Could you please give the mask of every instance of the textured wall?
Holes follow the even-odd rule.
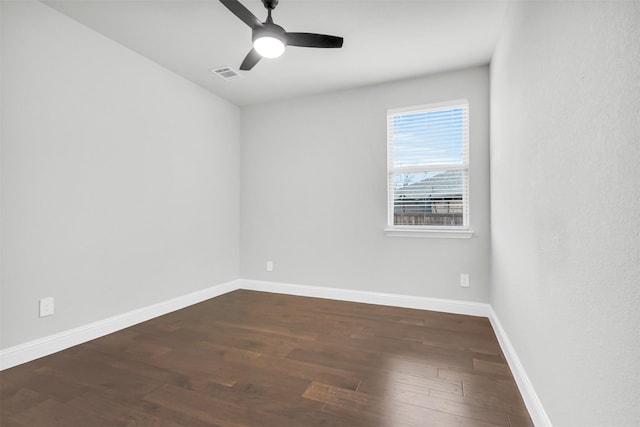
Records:
[[[241,229],[241,276],[245,278],[422,296],[486,302],[488,298],[489,209],[488,156],[488,66],[417,79],[244,108],[243,113],[241,161],[242,166]],[[470,102],[471,202],[471,226],[477,234],[470,240],[399,237],[387,237],[384,233],[387,219],[386,146],[386,110],[392,108],[405,107],[468,97]],[[471,288],[459,287],[459,273],[470,273]],[[272,273],[265,272],[266,260],[273,260],[275,268]]]
[[[491,65],[491,181],[492,277],[491,302],[515,348],[554,426],[640,426],[640,162],[640,2],[515,2],[510,5],[505,27]]]
[[[240,109],[37,2],[2,2],[2,227],[1,348],[7,347],[76,327],[227,281],[238,277],[239,141]],[[56,298],[56,315],[38,318],[38,299],[49,296]]]

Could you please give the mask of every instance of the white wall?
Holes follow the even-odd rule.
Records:
[[[487,302],[489,297],[488,272],[489,265],[488,98],[488,67],[480,67],[417,79],[248,107],[242,113],[241,184],[241,274],[243,278],[430,297]],[[399,237],[387,237],[383,231],[387,221],[386,144],[386,109],[425,104],[468,97],[470,102],[471,198],[471,226],[477,234],[470,240]],[[459,273],[470,273],[471,287],[467,289],[459,287]],[[264,265],[267,260],[274,261],[274,271],[268,274]]]
[[[238,277],[239,142],[240,110],[236,107],[45,6],[34,2],[2,2],[2,280],[1,349],[234,279]],[[38,299],[55,296],[56,315],[38,319]]]
[[[552,423],[557,426],[640,426],[640,210],[640,2],[512,2],[505,27],[491,65],[491,180],[492,278],[491,301]]]

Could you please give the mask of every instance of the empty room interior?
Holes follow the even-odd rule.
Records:
[[[238,0],[115,1],[1,0],[1,184],[0,425],[8,427],[61,426],[517,426],[640,426],[640,1],[385,1]]]

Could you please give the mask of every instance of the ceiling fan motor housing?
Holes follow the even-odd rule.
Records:
[[[279,0],[262,0],[265,8],[272,10],[278,5]]]
[[[286,31],[283,28],[276,24],[265,22],[262,27],[258,27],[252,30],[252,41],[254,42],[258,39],[264,37],[272,37],[280,40],[286,47],[287,43]]]

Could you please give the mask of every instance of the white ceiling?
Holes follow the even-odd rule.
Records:
[[[291,47],[278,59],[263,59],[251,71],[241,72],[242,78],[227,82],[213,74],[211,68],[230,66],[237,70],[251,47],[251,30],[217,0],[41,0],[57,10],[237,105],[245,105],[384,82],[488,63],[495,47],[508,0],[433,1],[429,0],[281,0],[273,14],[274,22],[293,32],[315,32],[345,37],[343,49],[318,49]],[[260,0],[239,0],[263,22],[267,13]]]

